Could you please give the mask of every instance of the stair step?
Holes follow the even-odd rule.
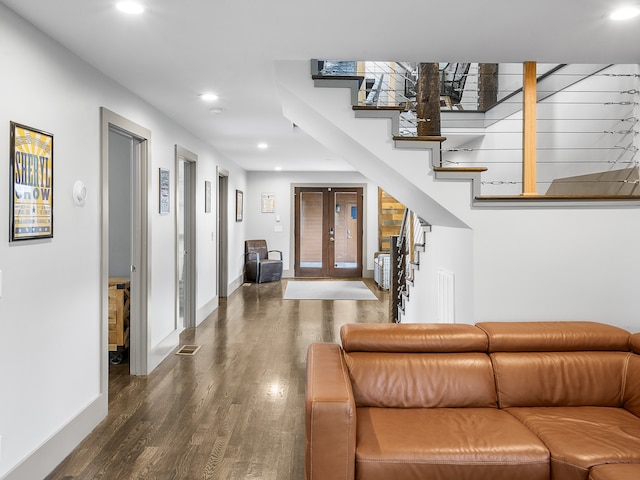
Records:
[[[486,167],[433,167],[434,172],[450,172],[471,173],[484,172],[489,169]]]
[[[352,108],[355,114],[356,118],[383,118],[392,120],[391,132],[395,135],[399,134],[400,126],[400,114],[403,110],[403,107],[391,106],[371,106],[353,105]]]
[[[413,142],[444,142],[447,138],[443,136],[394,136],[393,139],[394,141]]]
[[[365,78],[364,76],[356,76],[312,75],[315,87],[344,88],[349,88],[351,92],[351,104],[355,106],[358,102],[358,92]]]
[[[446,140],[446,137],[436,136],[422,136],[416,137],[400,136],[394,135],[393,138],[395,148],[417,150],[432,150],[434,157],[432,161],[435,164],[441,164],[441,143]]]
[[[636,201],[640,200],[640,195],[515,195],[509,196],[505,195],[499,196],[485,196],[479,195],[474,198],[477,200],[492,201],[509,202],[514,201],[525,202],[530,201],[541,202],[590,200],[599,201],[630,201],[628,200]]]
[[[365,77],[363,76],[350,76],[328,75],[312,75],[312,79],[315,80],[356,80],[360,82],[364,81]]]
[[[401,112],[406,110],[403,106],[379,106],[357,105],[352,107],[354,111],[397,111]]]

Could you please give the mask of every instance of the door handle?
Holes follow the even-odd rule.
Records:
[[[335,241],[334,237],[330,237],[329,239],[331,242]]]

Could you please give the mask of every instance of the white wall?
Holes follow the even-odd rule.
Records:
[[[426,233],[425,251],[419,253],[419,269],[414,273],[416,288],[410,287],[409,301],[406,305],[402,323],[437,323],[443,321],[438,315],[438,270],[441,269],[454,275],[454,307],[455,323],[474,323],[473,302],[469,301],[473,296],[473,231],[468,229],[433,226],[431,232]]]
[[[175,331],[175,225],[172,216],[160,217],[157,213],[157,167],[169,168],[173,182],[176,178],[174,148],[176,143],[198,155],[198,290],[197,307],[202,316],[216,308],[215,199],[211,214],[204,214],[204,179],[217,185],[216,166],[220,165],[230,172],[230,191],[246,188],[245,172],[156,110],[47,38],[0,4],[0,60],[13,74],[0,76],[0,124],[6,129],[0,137],[0,151],[9,152],[8,124],[13,120],[54,134],[54,239],[8,243],[9,214],[6,200],[0,212],[0,270],[2,274],[0,305],[0,431],[1,438],[0,479],[42,478],[93,428],[106,412],[107,396],[101,389],[101,360],[106,354],[101,337],[100,245],[101,231],[100,119],[98,110],[103,106],[152,131],[151,154],[152,187],[150,202],[151,287],[149,317],[152,349]],[[233,260],[240,256],[244,225],[230,223],[230,275],[241,273],[241,263]],[[77,179],[86,183],[88,195],[84,208],[72,203],[72,186]],[[0,198],[8,199],[9,168],[0,168]]]
[[[473,212],[474,248],[474,299],[475,321],[542,320],[592,320],[617,325],[633,331],[640,331],[638,271],[640,267],[640,212],[638,207],[589,208],[588,204],[581,208],[538,208],[499,210],[477,210]]]
[[[367,276],[373,276],[373,256],[378,247],[378,187],[356,172],[249,172],[247,190],[245,194],[245,203],[246,239],[265,238],[269,248],[283,251],[284,276],[293,276],[294,262],[294,213],[293,190],[294,186],[364,186],[364,210],[363,267]],[[262,192],[275,193],[275,213],[261,213],[261,196]],[[275,231],[277,226],[282,226],[282,231]],[[280,222],[276,222],[276,215],[280,215]]]

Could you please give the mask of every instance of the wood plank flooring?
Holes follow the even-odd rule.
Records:
[[[304,385],[307,347],[313,341],[337,341],[341,325],[356,322],[380,323],[388,321],[388,294],[377,289],[374,283],[367,279],[367,283],[380,301],[358,301],[282,300],[287,281],[240,287],[227,300],[223,299],[219,308],[196,329],[187,329],[181,336],[181,344],[203,346],[194,357],[171,355],[149,377],[128,376],[128,365],[111,366],[109,385],[109,415],[49,476],[46,480],[96,479],[115,480],[143,479],[170,480],[220,479],[302,480],[304,467]]]

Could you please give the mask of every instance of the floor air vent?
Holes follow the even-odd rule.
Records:
[[[196,354],[201,347],[200,345],[182,345],[176,353],[176,355],[192,356]]]

